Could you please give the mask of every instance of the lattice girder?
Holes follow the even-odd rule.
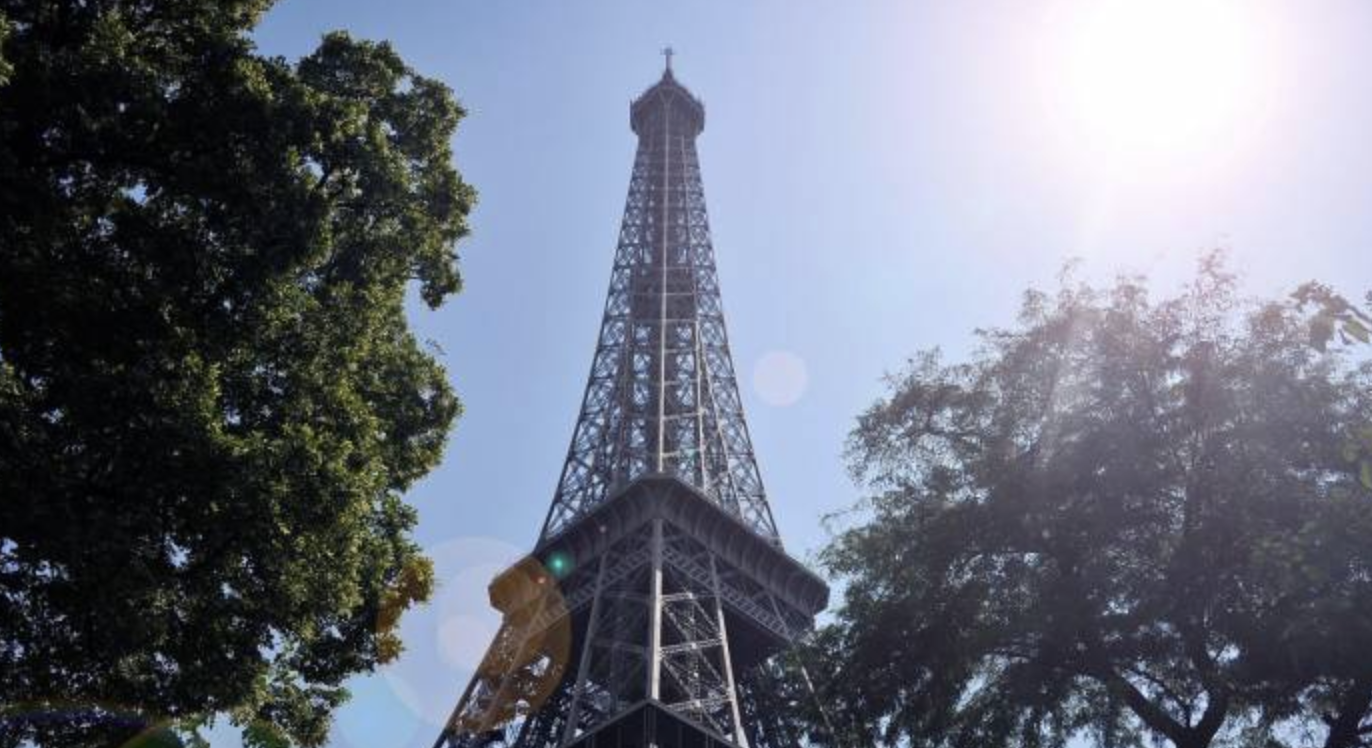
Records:
[[[754,534],[730,514],[672,475],[640,478],[492,584],[492,602],[507,615],[493,650],[542,653],[546,648],[504,644],[512,620],[535,622],[521,629],[530,640],[551,641],[548,631],[573,632],[569,657],[556,667],[562,678],[557,688],[544,688],[561,713],[553,718],[544,715],[552,706],[523,701],[511,705],[481,698],[482,694],[530,692],[496,681],[468,691],[448,727],[446,746],[494,745],[547,748],[571,744],[642,702],[653,702],[729,745],[748,745],[737,680],[805,632],[828,599],[824,583],[779,549]],[[513,683],[534,683],[537,675],[551,671],[544,661],[530,657],[529,663],[505,661],[518,674]],[[549,602],[532,609],[536,596],[523,590],[549,590],[550,566],[566,570]],[[530,742],[529,734],[547,735],[552,742]]]
[[[784,695],[764,684],[776,672],[771,659],[808,631],[829,597],[826,584],[783,551],[753,452],[730,352],[695,144],[704,124],[704,108],[674,79],[669,71],[631,106],[631,123],[639,139],[601,326],[583,400],[555,496],[533,553],[490,584],[491,603],[504,614],[501,627],[434,748],[795,748],[797,739],[783,719],[768,712],[769,694]]]
[[[540,537],[553,538],[633,479],[649,473],[672,474],[689,483],[771,543],[780,544],[746,426],[728,344],[695,141],[703,125],[703,107],[669,75],[634,105],[633,121],[639,140],[600,333],[583,403],[552,506]]]

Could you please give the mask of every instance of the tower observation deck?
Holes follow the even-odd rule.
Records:
[[[777,716],[765,713],[768,661],[808,631],[829,597],[826,584],[783,551],[751,445],[729,348],[695,142],[705,125],[705,108],[675,77],[669,60],[661,79],[632,103],[629,122],[638,142],[601,328],[584,398],[555,495],[533,553],[491,582],[490,601],[503,615],[503,623],[437,742],[435,748],[472,748],[488,746],[619,748],[765,748],[796,744]]]

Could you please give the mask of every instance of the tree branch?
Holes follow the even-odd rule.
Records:
[[[1327,720],[1329,728],[1323,748],[1355,748],[1361,744],[1363,735],[1372,734],[1372,724],[1362,726],[1361,722],[1372,705],[1372,675],[1358,679],[1349,687],[1339,702],[1338,709],[1332,720]]]
[[[1165,736],[1176,745],[1182,745],[1187,738],[1188,728],[1173,718],[1141,692],[1137,687],[1112,669],[1107,668],[1092,674],[1113,694],[1119,698],[1151,729]]]

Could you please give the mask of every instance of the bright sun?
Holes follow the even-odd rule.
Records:
[[[1113,161],[1184,158],[1217,148],[1226,148],[1261,116],[1266,79],[1263,29],[1250,3],[1239,0],[1080,0],[1064,4],[1051,18],[1053,44],[1050,80],[1059,116],[1064,116],[1072,139]]]

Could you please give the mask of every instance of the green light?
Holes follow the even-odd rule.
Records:
[[[560,579],[564,578],[571,573],[573,566],[571,558],[566,554],[560,551],[551,553],[547,560],[547,567],[554,577]]]

